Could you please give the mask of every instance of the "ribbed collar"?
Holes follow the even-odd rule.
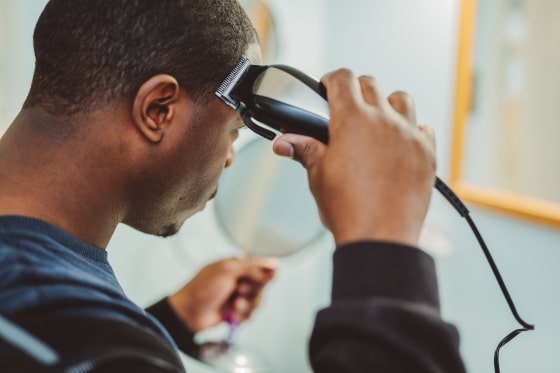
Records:
[[[51,224],[39,219],[24,216],[10,215],[0,216],[0,234],[4,234],[8,232],[37,233],[43,234],[48,236],[62,245],[71,249],[79,254],[96,261],[103,263],[108,263],[107,255],[107,251],[96,246],[87,243],[71,235],[59,228]]]

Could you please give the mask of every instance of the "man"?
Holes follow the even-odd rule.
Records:
[[[29,95],[21,111],[0,142],[0,292],[0,311],[19,336],[30,332],[44,349],[24,348],[22,353],[36,357],[26,360],[8,332],[3,339],[12,341],[0,356],[14,371],[39,370],[45,364],[101,371],[157,372],[182,370],[174,346],[194,355],[193,333],[219,322],[226,310],[239,320],[247,318],[258,302],[258,294],[274,274],[274,265],[264,261],[224,261],[208,266],[185,287],[149,309],[159,322],[128,300],[115,279],[104,250],[119,222],[149,234],[165,236],[175,234],[186,219],[201,209],[215,193],[219,175],[233,160],[232,144],[242,123],[240,116],[214,96],[215,89],[243,54],[258,65],[260,57],[255,31],[235,0],[160,1],[144,0],[50,0],[38,21],[34,36],[36,67]],[[326,226],[333,232],[337,244],[332,305],[319,314],[310,346],[310,360],[316,372],[413,371],[462,372],[455,329],[441,322],[432,260],[415,248],[429,201],[435,173],[433,134],[425,127],[416,127],[411,100],[402,92],[385,99],[374,80],[341,70],[324,77],[331,109],[330,145],[300,136],[286,135],[276,140],[275,153],[297,159],[308,170],[310,186]]]
[[[164,236],[175,233],[187,217],[202,209],[215,192],[219,174],[233,161],[232,144],[242,123],[238,116],[213,97],[212,90],[244,53],[258,63],[260,56],[253,28],[240,6],[232,1],[167,2],[139,1],[50,1],[39,19],[34,36],[36,67],[31,90],[22,110],[0,142],[0,259],[3,275],[0,279],[0,313],[31,329],[62,352],[79,354],[85,343],[97,344],[114,338],[108,334],[121,324],[102,326],[105,320],[119,320],[161,338],[160,345],[173,347],[173,341],[163,327],[126,298],[112,272],[104,250],[117,224],[122,222],[144,232]],[[220,322],[226,309],[239,321],[246,319],[257,304],[259,291],[273,276],[273,264],[260,260],[224,260],[208,267],[180,291],[149,309],[166,325],[180,323],[183,329],[168,328],[183,349],[193,354],[192,334]],[[53,328],[61,335],[53,339]],[[101,319],[98,326],[90,317]],[[142,337],[131,335],[127,339],[137,339]],[[99,342],[90,339],[98,335]]]

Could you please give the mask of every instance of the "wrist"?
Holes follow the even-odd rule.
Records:
[[[171,308],[178,318],[191,332],[196,333],[200,331],[201,329],[197,327],[196,323],[193,322],[193,318],[194,319],[189,311],[190,308],[188,304],[189,303],[184,294],[176,293],[167,297],[167,301]]]
[[[403,221],[399,221],[391,222],[385,219],[376,224],[366,225],[361,221],[362,224],[354,224],[349,221],[333,228],[332,231],[335,241],[337,247],[353,242],[366,241],[370,241],[391,242],[416,247],[418,246],[421,227],[414,224],[408,224]]]

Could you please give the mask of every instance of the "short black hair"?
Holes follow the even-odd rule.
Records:
[[[235,0],[50,0],[38,20],[33,37],[36,62],[31,88],[23,108],[39,105],[50,115],[70,115],[89,111],[100,107],[115,99],[133,98],[140,86],[150,77],[160,73],[172,75],[197,100],[208,96],[235,65],[251,43],[257,40],[256,32],[241,5]]]

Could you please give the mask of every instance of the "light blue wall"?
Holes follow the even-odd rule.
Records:
[[[325,65],[328,70],[345,64],[359,72],[374,74],[388,92],[401,88],[412,93],[416,100],[419,122],[432,125],[437,132],[439,173],[442,178],[446,178],[449,165],[453,102],[454,98],[455,60],[459,1],[423,0],[356,0],[345,2],[328,0],[328,27]],[[560,331],[560,272],[557,268],[560,261],[560,232],[472,207],[472,216],[487,241],[521,315],[529,322],[536,324],[536,330],[522,334],[501,350],[502,372],[515,373],[539,372],[546,373],[560,372],[560,359],[557,339]],[[434,195],[428,224],[439,233],[439,239],[443,238],[450,253],[436,255],[439,267],[443,313],[448,319],[457,323],[462,336],[462,350],[470,372],[483,373],[493,372],[493,352],[498,341],[517,326],[509,311],[477,243],[465,222],[438,195]],[[434,239],[423,242],[427,249],[438,244]]]
[[[21,1],[15,0],[1,0],[0,5],[0,134],[4,132],[8,125],[19,111],[27,94],[31,81],[34,64],[32,41],[32,35],[35,23],[47,0],[25,0]]]
[[[398,89],[409,91],[416,99],[419,121],[434,126],[437,134],[440,177],[446,179],[449,166],[458,8],[458,0],[351,0],[347,1],[327,0],[275,0],[271,2],[276,15],[281,39],[278,61],[296,66],[316,76],[343,65],[376,76],[387,92]],[[537,326],[535,331],[521,335],[502,350],[502,371],[506,373],[550,373],[560,371],[557,337],[560,331],[560,275],[557,267],[560,262],[560,232],[478,209],[472,207],[472,215],[486,239],[522,316]],[[492,373],[492,356],[496,343],[506,334],[517,326],[511,316],[477,244],[464,221],[435,193],[422,245],[436,256],[439,268],[444,317],[458,324],[462,337],[462,350],[470,372]],[[277,277],[265,294],[262,307],[240,333],[240,340],[266,356],[279,373],[309,371],[306,361],[306,345],[315,311],[327,302],[330,282],[331,240],[328,236],[300,262],[283,262]],[[126,291],[140,304],[147,304],[177,287],[205,263],[222,256],[231,255],[234,250],[221,235],[215,223],[210,204],[209,209],[192,219],[178,236],[166,240],[148,237],[125,227],[119,228],[109,248],[110,257]],[[3,0],[0,4],[0,56],[1,128],[15,115],[25,97],[33,64],[31,50],[31,30],[44,1]],[[186,360],[191,373],[210,371],[192,360]]]

